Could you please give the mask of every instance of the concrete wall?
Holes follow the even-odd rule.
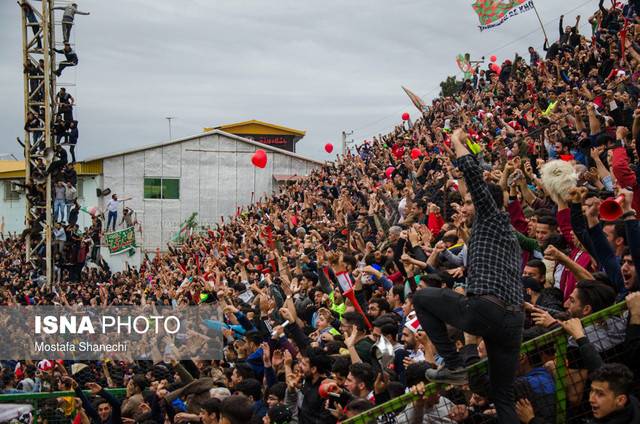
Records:
[[[271,193],[277,189],[273,174],[296,175],[307,175],[319,164],[280,153],[266,150],[268,159],[267,166],[262,170],[251,165],[251,156],[259,147],[217,134],[205,134],[201,137],[167,146],[161,146],[142,151],[109,158],[103,160],[104,188],[109,188],[121,197],[133,197],[126,205],[135,210],[142,227],[142,237],[136,233],[145,250],[166,249],[166,245],[182,223],[194,212],[198,213],[199,225],[213,225],[220,221],[221,217],[234,215],[237,208],[250,204],[254,193],[254,200]],[[144,177],[180,178],[180,200],[143,199]],[[108,199],[103,199],[102,208]]]
[[[7,200],[5,194],[5,180],[0,180],[0,224],[4,219],[4,230],[0,229],[5,233],[10,232],[21,232],[24,228],[25,202],[24,194],[20,196],[19,200]]]
[[[4,180],[0,180],[0,219],[4,217],[4,232],[19,233],[23,231],[24,227],[25,200],[24,195],[20,195],[19,200],[6,200],[4,190]],[[99,202],[96,193],[96,188],[101,186],[101,177],[97,176],[92,177],[82,176],[77,177],[82,183],[82,193],[79,193],[79,201],[80,205],[90,208],[92,206],[97,206]],[[79,214],[78,225],[82,229],[91,225],[91,220],[88,214],[82,212]]]
[[[115,255],[110,255],[108,247],[102,246],[100,249],[100,253],[101,257],[105,259],[110,268],[111,272],[121,272],[125,271],[127,267],[126,262],[131,266],[139,266],[142,262],[143,256],[141,248],[136,248],[134,254],[130,256],[129,252],[126,252]]]

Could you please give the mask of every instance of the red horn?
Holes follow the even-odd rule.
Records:
[[[624,195],[620,195],[615,198],[609,198],[602,202],[599,209],[600,216],[607,221],[613,221],[619,218],[623,213],[622,209],[621,204],[624,200]]]
[[[324,379],[321,383],[318,389],[318,393],[321,398],[326,399],[330,396],[340,397],[340,395],[334,391],[339,390],[335,381],[328,379]]]
[[[348,298],[358,313],[363,317],[368,328],[371,329],[373,328],[367,317],[363,311],[359,303],[355,297],[355,294],[352,288],[348,290],[346,290],[343,294],[344,296]]]

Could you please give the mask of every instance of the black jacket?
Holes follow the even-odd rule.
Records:
[[[324,378],[320,377],[314,384],[310,379],[306,380],[302,388],[303,400],[298,412],[298,420],[299,424],[335,424],[337,419],[324,407],[325,401],[318,393],[318,389]]]
[[[98,396],[106,400],[112,406],[112,413],[106,421],[101,421],[97,411],[87,397],[79,387],[75,391],[77,397],[81,399],[83,406],[87,415],[93,424],[122,424],[121,413],[121,403],[114,396],[103,390],[98,393]]]
[[[593,418],[587,423],[592,424],[640,424],[640,405],[638,401],[635,397],[631,396],[626,407],[607,416],[600,419]]]

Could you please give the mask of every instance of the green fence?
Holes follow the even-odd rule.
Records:
[[[58,399],[75,397],[74,391],[56,391],[54,392],[22,393],[4,394],[0,394],[0,404],[5,404],[9,403],[16,404],[27,404],[31,405],[33,409],[31,413],[33,417],[33,423],[42,422],[46,420],[48,424],[60,424],[72,422],[75,415],[65,416],[60,409],[58,403]],[[126,388],[113,388],[105,390],[120,400],[126,396]],[[91,396],[90,392],[85,390],[84,392],[87,396]]]
[[[567,335],[561,327],[522,344],[521,353],[526,354],[553,346],[555,359],[555,371],[553,375],[555,383],[555,405],[549,405],[555,409],[555,423],[560,424],[570,422],[567,418],[568,402],[569,370],[567,365],[568,359],[567,355],[568,339]],[[413,402],[421,398],[426,398],[443,393],[446,387],[432,383],[426,386],[426,393],[422,396],[418,396],[411,393],[407,393],[343,421],[342,424],[367,424],[377,422],[398,422],[410,424],[413,420],[409,419]],[[622,316],[627,307],[624,301],[582,319],[584,329],[591,326],[605,326],[608,319]],[[487,360],[473,364],[469,369],[470,376],[486,373],[487,369]],[[613,353],[602,357],[607,362],[616,362]],[[424,423],[431,422],[427,418],[413,422]],[[438,422],[445,417],[440,415],[433,422]],[[580,410],[579,405],[573,410]]]

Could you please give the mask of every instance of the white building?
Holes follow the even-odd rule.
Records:
[[[142,231],[136,234],[137,243],[146,251],[163,250],[185,220],[194,212],[198,213],[198,225],[213,225],[225,217],[233,216],[238,208],[246,205],[277,190],[280,182],[308,174],[322,163],[299,155],[219,130],[214,130],[199,135],[96,157],[77,164],[80,204],[89,208],[96,206],[103,211],[112,194],[116,194],[120,199],[132,197],[124,204],[135,211]],[[5,231],[21,231],[23,227],[24,209],[24,199],[22,194],[11,190],[11,180],[21,179],[19,173],[0,163],[0,179],[4,184],[4,192],[0,202],[0,216],[4,216]],[[265,149],[268,159],[266,167],[262,169],[253,166],[251,158],[256,149]],[[82,213],[78,224],[82,227],[90,224],[90,215]],[[104,190],[109,189],[111,194],[101,197],[97,196],[96,189]],[[118,224],[122,217],[122,208],[118,214]]]

